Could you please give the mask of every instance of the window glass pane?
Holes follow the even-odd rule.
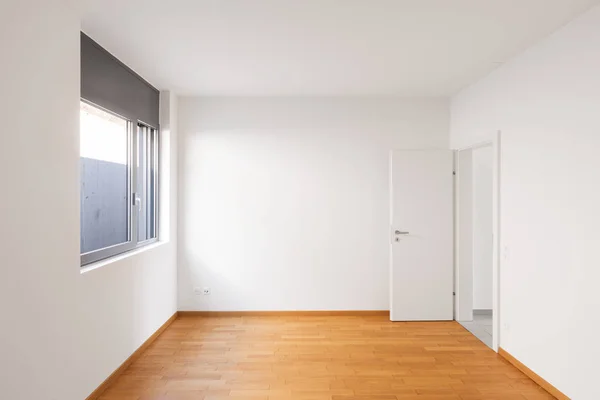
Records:
[[[139,199],[138,240],[140,242],[151,239],[156,238],[156,181],[157,153],[156,130],[139,124],[138,129],[138,147],[137,186],[136,193]]]
[[[80,106],[80,198],[81,237],[80,242],[81,253],[85,253],[127,242],[130,236],[129,232],[128,149],[128,124],[126,120],[81,101]]]

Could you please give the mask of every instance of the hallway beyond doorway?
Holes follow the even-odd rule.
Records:
[[[489,347],[493,347],[493,310],[473,310],[473,321],[460,321],[459,323],[476,337]]]

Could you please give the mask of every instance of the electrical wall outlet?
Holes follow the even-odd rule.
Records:
[[[211,293],[211,289],[208,287],[194,287],[194,294],[199,295],[210,295]]]

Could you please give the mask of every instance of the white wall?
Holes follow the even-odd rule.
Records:
[[[600,387],[596,384],[597,360],[600,356],[596,335],[600,325],[598,286],[600,279],[600,207],[600,159],[598,152],[600,145],[600,6],[595,8],[455,97],[452,102],[451,143],[454,149],[490,139],[494,131],[502,130],[501,164],[501,251],[504,255],[501,265],[500,345],[530,368],[570,397],[579,400],[600,399]]]
[[[176,208],[171,206],[165,219],[172,224],[169,242],[142,253],[82,274],[80,270],[79,241],[79,17],[63,0],[11,1],[1,2],[0,47],[2,58],[0,65],[0,110],[2,121],[0,156],[0,181],[2,185],[0,200],[0,313],[3,322],[0,331],[0,384],[3,398],[19,400],[43,399],[58,400],[82,400],[93,390],[176,310]],[[161,196],[176,204],[175,108],[167,112],[163,106],[163,117],[171,132],[169,196]]]
[[[491,310],[493,306],[493,236],[492,218],[493,214],[492,206],[493,173],[492,169],[493,163],[493,150],[490,146],[472,149],[472,196],[473,248],[473,310]]]
[[[337,98],[182,98],[180,102],[180,189],[179,308],[185,310],[334,310],[389,309],[389,151],[394,148],[448,148],[448,104],[446,100],[345,99]],[[195,296],[193,287],[211,287],[211,296]]]
[[[455,252],[455,320],[460,321],[473,321],[473,280],[474,276],[473,269],[473,214],[473,151],[469,149],[458,152],[456,160],[457,164],[456,193],[455,208],[456,212],[455,221],[455,242],[457,246]]]

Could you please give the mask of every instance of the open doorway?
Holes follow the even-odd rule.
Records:
[[[498,320],[494,316],[496,302],[494,298],[497,293],[494,289],[497,282],[495,275],[497,269],[494,260],[496,254],[495,237],[496,222],[494,216],[497,209],[497,203],[494,199],[496,192],[495,187],[497,180],[496,170],[497,158],[493,152],[497,147],[491,142],[456,151],[456,236],[455,313],[455,319],[475,336],[492,349],[497,349],[497,341],[494,340],[495,324]]]

